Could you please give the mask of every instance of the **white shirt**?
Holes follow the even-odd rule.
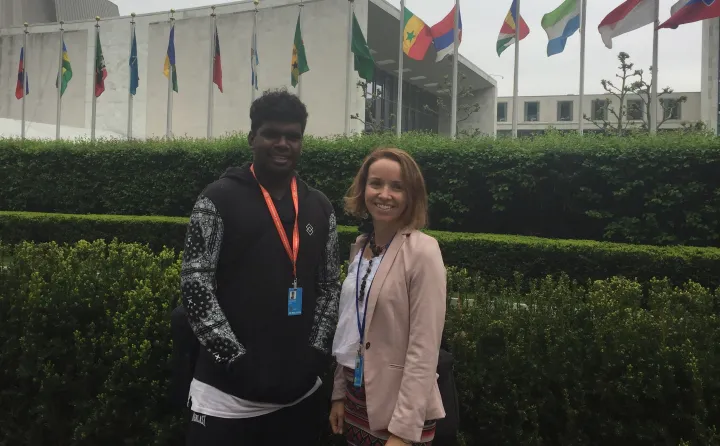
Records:
[[[360,334],[358,330],[358,309],[361,323],[372,282],[384,255],[373,259],[372,268],[365,287],[365,296],[356,309],[356,286],[358,278],[358,262],[360,273],[360,287],[362,287],[362,279],[367,271],[369,260],[363,257],[360,250],[349,267],[347,277],[343,283],[340,297],[338,325],[333,341],[332,352],[340,365],[354,370],[360,338]]]
[[[193,379],[190,387],[189,396],[192,400],[192,405],[191,410],[198,413],[214,417],[231,419],[248,418],[260,416],[288,407],[295,405],[314,393],[323,384],[319,376],[313,388],[297,400],[288,404],[262,403],[245,400],[226,393],[214,387],[200,381]]]

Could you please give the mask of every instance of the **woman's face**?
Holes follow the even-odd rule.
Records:
[[[407,206],[407,194],[402,179],[402,173],[400,164],[396,161],[382,158],[372,163],[369,168],[367,181],[365,189],[365,206],[375,222],[396,222],[404,212]]]

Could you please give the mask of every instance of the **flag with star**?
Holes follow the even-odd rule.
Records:
[[[403,46],[403,52],[409,57],[415,60],[423,60],[429,48],[433,41],[433,38],[430,32],[430,28],[418,17],[405,7],[403,12],[404,16]]]
[[[291,83],[293,87],[296,87],[299,81],[299,76],[310,70],[307,60],[304,44],[302,37],[300,19],[301,16],[299,12],[294,38],[291,62]]]

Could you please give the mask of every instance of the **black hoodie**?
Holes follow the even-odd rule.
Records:
[[[190,324],[201,345],[194,376],[198,380],[229,394],[251,401],[282,404],[294,401],[307,392],[330,365],[330,351],[337,322],[340,289],[338,246],[335,214],[327,197],[298,179],[300,245],[297,263],[298,287],[303,287],[302,315],[288,316],[288,291],[292,283],[292,264],[285,250],[257,182],[246,164],[239,168],[231,168],[201,193],[193,209],[185,242],[181,274],[182,296]],[[274,202],[291,246],[295,212],[289,189],[282,199]]]

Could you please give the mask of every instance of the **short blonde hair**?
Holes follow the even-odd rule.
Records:
[[[406,152],[397,148],[377,148],[366,157],[344,199],[346,212],[354,217],[361,218],[366,217],[368,212],[365,203],[365,193],[370,167],[376,160],[387,159],[400,163],[402,180],[406,195],[407,206],[400,218],[404,226],[413,229],[420,229],[426,226],[428,218],[428,202],[425,182],[419,167],[413,158]]]

